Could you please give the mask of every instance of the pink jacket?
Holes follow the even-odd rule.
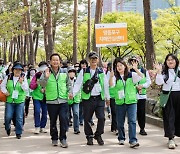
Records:
[[[35,90],[37,87],[38,86],[37,81],[36,75],[34,75],[30,83],[30,86],[29,86],[31,90]]]

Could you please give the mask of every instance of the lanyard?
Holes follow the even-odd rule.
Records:
[[[13,89],[15,90],[16,87],[19,80],[19,78],[14,86],[14,79],[13,82]]]

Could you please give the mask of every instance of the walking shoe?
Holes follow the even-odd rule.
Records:
[[[52,145],[54,146],[58,146],[58,140],[52,140]]]
[[[94,136],[94,139],[97,140],[98,144],[100,145],[104,145],[104,141],[103,141],[101,136]]]
[[[176,145],[173,139],[172,139],[168,141],[168,148],[171,149],[175,149],[176,147]]]
[[[93,126],[95,125],[94,122],[90,121],[90,125]]]
[[[21,135],[20,134],[16,134],[16,138],[19,139],[21,139]]]
[[[93,145],[93,137],[87,137],[87,145]]]
[[[139,143],[135,142],[131,143],[130,144],[130,148],[135,148],[140,146]]]
[[[78,131],[74,131],[74,134],[80,134],[80,133],[79,129]]]
[[[74,124],[73,123],[72,121],[69,121],[69,125],[70,127]]]
[[[68,145],[65,139],[64,139],[60,141],[62,149],[63,148],[67,148],[68,146]]]
[[[111,116],[111,113],[108,113],[108,117],[110,120]]]
[[[143,129],[141,130],[140,130],[139,134],[145,136],[147,135],[146,131]]]
[[[40,128],[40,133],[47,133],[46,129],[44,128]]]
[[[80,122],[80,126],[83,126],[83,122]]]
[[[124,145],[124,140],[120,140],[119,143],[119,145]]]
[[[34,135],[35,134],[39,134],[40,132],[40,127],[35,127]]]
[[[10,136],[11,132],[11,129],[7,130],[6,131],[7,135]]]

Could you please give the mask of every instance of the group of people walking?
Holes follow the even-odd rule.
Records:
[[[136,135],[136,118],[140,128],[139,134],[143,135],[147,135],[145,128],[145,104],[147,97],[146,90],[151,84],[151,80],[148,71],[139,65],[139,59],[134,56],[129,58],[127,62],[121,58],[116,58],[113,63],[109,63],[106,72],[103,68],[98,67],[99,57],[96,52],[90,52],[88,56],[89,66],[87,60],[82,60],[78,65],[65,67],[59,54],[55,53],[51,55],[49,63],[44,62],[40,62],[37,69],[30,65],[28,71],[24,73],[24,66],[20,62],[16,62],[12,65],[9,65],[8,74],[5,75],[2,60],[0,60],[0,76],[2,81],[1,86],[2,93],[6,95],[4,124],[5,122],[5,129],[8,136],[11,134],[11,122],[14,118],[16,138],[20,139],[22,134],[25,119],[28,115],[28,108],[31,96],[33,100],[34,110],[34,118],[35,134],[46,133],[47,114],[49,115],[50,125],[50,134],[53,147],[58,145],[58,140],[60,141],[60,145],[64,148],[68,148],[67,137],[67,133],[69,126],[71,111],[72,109],[74,135],[80,133],[79,125],[84,125],[84,131],[87,141],[87,145],[93,145],[95,139],[99,145],[105,145],[101,135],[104,133],[105,119],[105,106],[110,106],[111,114],[111,131],[116,133],[118,136],[119,145],[124,145],[126,141],[124,124],[127,114],[129,142],[131,148],[135,148],[140,147]],[[172,89],[167,103],[163,110],[163,116],[165,136],[168,138],[168,149],[176,149],[176,144],[173,137],[177,136],[180,137],[180,103],[178,102],[180,95],[180,84],[179,61],[177,57],[172,54],[168,54],[165,59],[164,65],[156,64],[154,66],[157,71],[156,80],[156,84],[161,85],[163,93],[168,93],[172,87]],[[95,132],[93,132],[92,123],[94,112],[97,119],[97,126]],[[59,118],[59,129],[57,126],[57,121]]]

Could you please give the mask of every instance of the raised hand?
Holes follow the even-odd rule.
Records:
[[[138,68],[138,62],[136,61],[132,61],[132,67],[134,70]]]
[[[159,75],[162,71],[162,64],[156,63],[155,65],[154,63],[154,68],[157,72]]]
[[[22,84],[24,80],[24,77],[20,77],[19,79],[19,83],[21,83]]]
[[[48,78],[49,78],[50,74],[49,68],[48,67],[45,71],[45,77]]]

